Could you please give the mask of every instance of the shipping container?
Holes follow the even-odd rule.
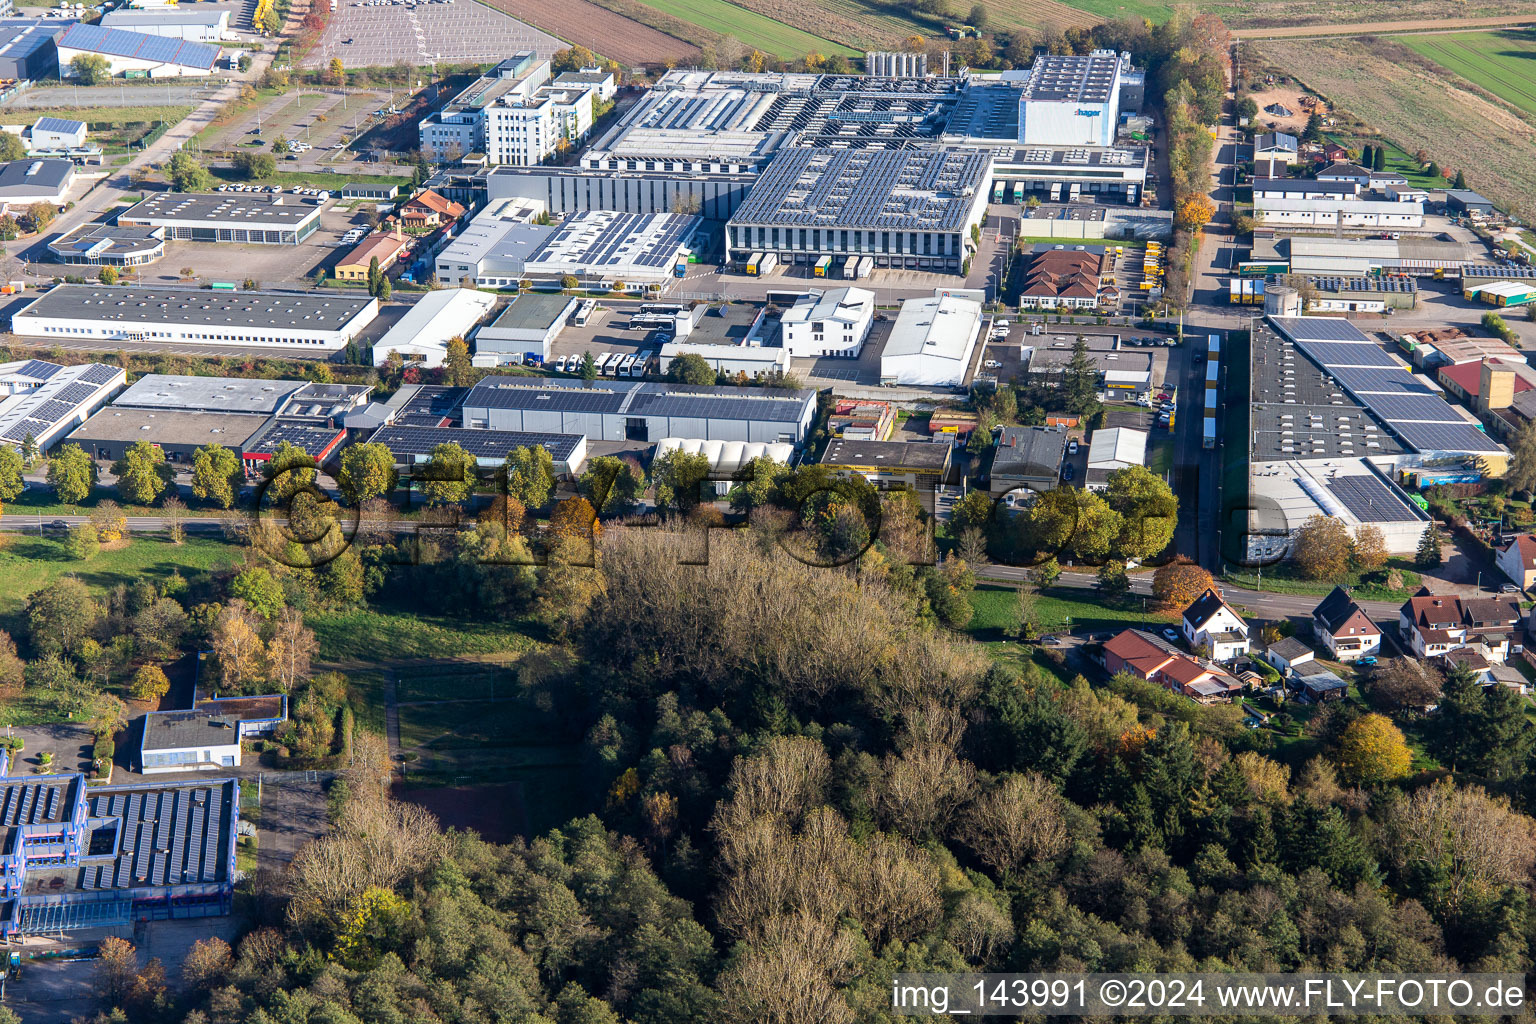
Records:
[[[1229,304],[1240,304],[1242,301],[1242,295],[1241,280],[1234,279],[1229,282]]]
[[[766,275],[770,273],[778,266],[779,259],[775,253],[765,253],[760,259],[758,271],[759,275]]]
[[[763,253],[753,253],[748,259],[746,270],[749,275],[760,275],[762,272],[762,266],[765,256]]]
[[[874,260],[872,256],[867,256],[860,259],[858,264],[857,277],[860,279],[866,278],[872,271],[874,267]]]

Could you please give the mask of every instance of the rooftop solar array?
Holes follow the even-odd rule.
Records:
[[[249,439],[244,446],[247,453],[270,454],[285,442],[313,458],[319,458],[336,445],[345,433],[343,429],[317,426],[313,424],[274,419],[255,436]]]
[[[463,401],[471,389],[464,387],[451,387],[435,385],[422,385],[404,405],[394,421],[396,425],[436,427],[449,425],[460,420]]]
[[[122,835],[111,858],[104,863],[88,857],[80,870],[79,888],[87,890],[221,882],[227,879],[227,857],[232,817],[233,780],[222,780],[217,783],[122,791],[92,791],[87,800],[90,818],[119,818]]]
[[[28,383],[13,394],[0,398],[0,440],[11,445],[22,445],[29,436],[43,447],[65,428],[84,419],[87,411],[106,400],[105,391],[124,378],[122,369],[102,364],[79,364],[67,367],[36,359],[19,364],[10,364],[0,377]]]
[[[508,378],[487,378],[473,388],[463,405],[467,410],[500,409],[546,412],[569,412],[635,416],[664,416],[785,422],[798,422],[804,414],[807,402],[814,401],[815,391],[754,388],[690,386],[651,382],[594,381],[591,387],[543,386],[514,383]]]
[[[675,214],[644,214],[594,210],[573,214],[526,262],[528,269],[592,268],[598,272],[628,266],[660,271],[676,262],[681,247],[697,226],[697,218]]]
[[[85,51],[128,59],[167,64],[174,64],[211,71],[220,51],[216,45],[187,41],[177,38],[78,23],[70,26],[57,41],[58,47]]]
[[[1329,369],[1329,374],[1353,393],[1410,394],[1434,395],[1440,392],[1412,376],[1407,370],[1399,368],[1357,367],[1338,367]]]
[[[1315,317],[1272,317],[1269,321],[1307,356],[1321,366],[1406,443],[1421,452],[1468,453],[1498,453],[1505,450],[1438,395],[1410,393],[1377,377],[1350,377],[1352,368],[1401,368],[1401,364],[1346,319]]]
[[[421,456],[430,455],[439,444],[455,443],[477,458],[502,459],[514,448],[541,445],[558,461],[568,460],[584,439],[581,435],[440,427],[405,426],[397,424],[380,428],[370,439],[371,443],[382,444],[397,456],[406,455]]]
[[[782,152],[767,168],[731,220],[731,224],[820,228],[957,231],[963,228],[978,189],[983,188],[990,168],[990,153],[973,150],[889,150],[795,149]]]

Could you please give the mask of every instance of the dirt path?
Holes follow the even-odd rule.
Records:
[[[1374,35],[1415,32],[1444,33],[1532,24],[1536,24],[1536,15],[1448,19],[1428,19],[1397,21],[1383,21],[1348,24],[1291,26],[1267,28],[1233,29],[1231,35],[1243,39],[1310,38],[1336,36]]]

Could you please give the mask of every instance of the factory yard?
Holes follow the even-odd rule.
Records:
[[[413,66],[434,66],[439,62],[455,64],[497,62],[518,51],[533,50],[546,59],[565,45],[557,38],[471,0],[425,0],[416,4],[398,0],[370,3],[366,0],[341,0],[317,46],[304,58],[304,67],[323,67],[336,57],[348,68],[391,66],[402,63]]]
[[[1360,119],[1408,153],[1420,148],[1443,155],[1441,166],[1448,172],[1464,169],[1473,188],[1516,213],[1532,214],[1531,196],[1536,194],[1536,128],[1511,112],[1461,86],[1454,77],[1395,38],[1265,41],[1255,47],[1273,64],[1297,76],[1343,111]]]

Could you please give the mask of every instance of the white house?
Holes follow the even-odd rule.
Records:
[[[1112,427],[1098,429],[1091,435],[1083,485],[1091,490],[1102,490],[1107,487],[1109,475],[1118,470],[1145,464],[1148,436],[1148,432],[1126,427]]]
[[[1303,672],[1307,670],[1300,666],[1311,665],[1315,660],[1315,651],[1305,643],[1293,637],[1284,637],[1267,648],[1262,654],[1263,658],[1283,676],[1295,672]]]
[[[186,711],[152,712],[145,714],[140,753],[140,769],[143,774],[215,770],[239,767],[241,760],[239,720],[233,716],[215,715],[199,710]]]
[[[1368,656],[1377,656],[1381,647],[1382,631],[1343,588],[1336,587],[1313,611],[1314,633],[1329,650],[1334,660],[1342,662],[1352,662]]]
[[[1499,568],[1508,578],[1523,590],[1529,589],[1536,584],[1536,539],[1529,535],[1518,535],[1510,540],[1503,548],[1499,549],[1496,561]]]
[[[1215,589],[1209,588],[1183,612],[1181,627],[1185,639],[1192,647],[1203,645],[1209,650],[1211,659],[1219,663],[1229,662],[1250,651],[1249,626],[1238,613],[1229,606]]]
[[[1289,164],[1298,163],[1299,146],[1297,137],[1284,133],[1270,132],[1257,135],[1254,140],[1254,160],[1282,160]]]
[[[781,317],[783,346],[791,357],[813,357],[830,356],[857,358],[868,335],[874,316],[875,296],[868,290],[852,287],[842,287],[819,293],[814,291],[802,296]]]
[[[23,141],[29,153],[56,152],[84,148],[88,129],[86,122],[46,116],[40,118],[22,134]]]

